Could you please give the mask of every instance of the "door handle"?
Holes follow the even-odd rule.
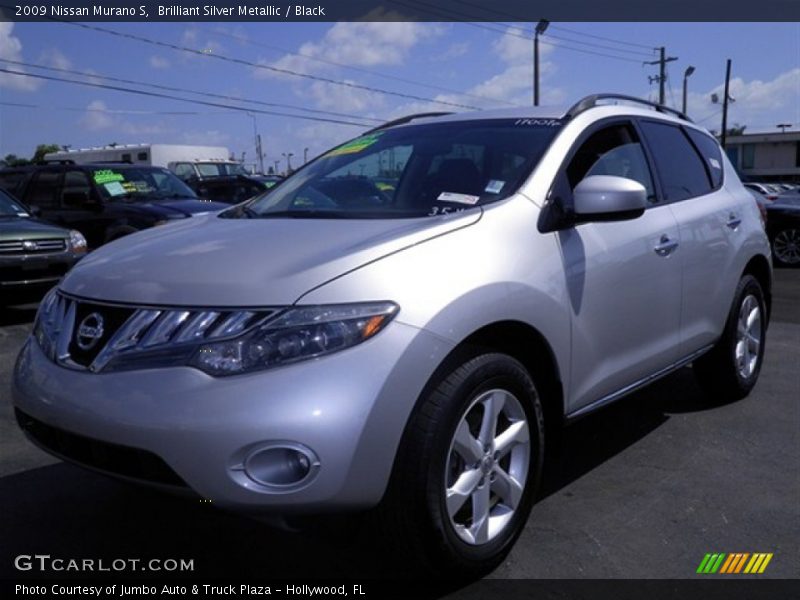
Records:
[[[735,213],[731,213],[726,224],[727,227],[734,230],[741,224],[742,220]]]
[[[665,257],[669,255],[678,247],[679,243],[678,241],[670,239],[668,235],[665,234],[661,236],[659,243],[654,247],[654,251],[660,256]]]

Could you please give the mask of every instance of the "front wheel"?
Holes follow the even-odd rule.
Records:
[[[724,401],[736,400],[746,396],[756,384],[762,366],[766,337],[767,317],[763,291],[757,279],[750,275],[745,275],[740,281],[736,291],[735,298],[722,336],[715,346],[705,355],[693,363],[693,369],[699,382],[708,395]]]
[[[391,484],[382,508],[384,521],[389,524],[395,540],[432,574],[458,576],[480,575],[496,567],[509,551],[524,527],[531,508],[542,470],[544,443],[544,424],[541,403],[533,381],[524,367],[510,356],[493,353],[478,356],[455,368],[425,397],[412,418],[399,453]]]

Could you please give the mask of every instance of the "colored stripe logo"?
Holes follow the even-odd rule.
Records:
[[[701,574],[738,574],[742,573],[747,574],[762,574],[773,557],[773,553],[707,553],[704,557],[697,569],[696,573]]]

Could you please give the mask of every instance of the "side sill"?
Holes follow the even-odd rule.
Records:
[[[638,390],[668,375],[692,362],[713,348],[714,344],[710,344],[674,363],[621,389],[611,393],[565,416],[565,421],[569,423],[573,422]]]

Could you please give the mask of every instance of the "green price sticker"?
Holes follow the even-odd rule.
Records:
[[[124,181],[124,176],[109,169],[99,170],[94,173],[94,180],[96,184],[101,185],[112,182]]]

